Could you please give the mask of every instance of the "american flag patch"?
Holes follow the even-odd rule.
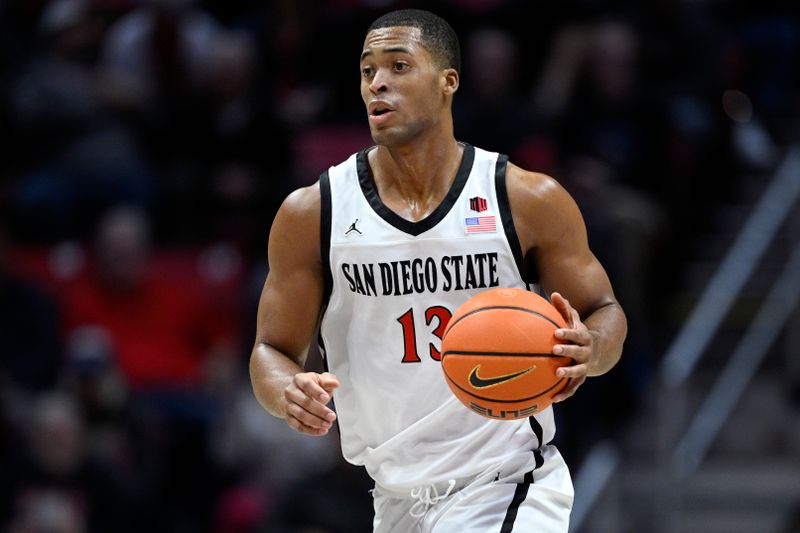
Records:
[[[493,215],[490,216],[470,217],[465,218],[465,227],[466,233],[483,233],[496,232],[497,229],[496,224],[496,217]]]

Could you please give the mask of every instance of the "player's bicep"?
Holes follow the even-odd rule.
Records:
[[[564,190],[553,200],[553,204],[558,210],[558,216],[553,217],[554,221],[552,231],[534,252],[542,286],[548,295],[554,291],[560,292],[582,316],[615,301],[612,288],[606,271],[590,249],[585,223],[577,205]]]
[[[534,260],[542,287],[548,294],[558,290],[583,315],[615,301],[610,282],[604,268],[590,250],[585,223],[577,205],[571,196],[552,178],[540,174],[526,173],[515,167],[509,190],[515,224],[518,228],[525,251]],[[512,189],[516,194],[512,197]]]
[[[323,279],[319,248],[319,199],[318,190],[307,188],[290,195],[279,210],[270,232],[268,257],[270,270],[263,288],[258,309],[256,342],[267,344],[301,364],[318,321],[323,291]]]

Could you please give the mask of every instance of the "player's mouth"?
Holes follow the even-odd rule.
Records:
[[[369,110],[369,119],[373,124],[378,125],[386,121],[395,111],[393,107],[384,102],[373,102],[369,104],[368,112]]]

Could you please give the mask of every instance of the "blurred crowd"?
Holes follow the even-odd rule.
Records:
[[[622,364],[608,376],[587,382],[579,395],[559,407],[560,445],[573,469],[589,444],[614,432],[632,412],[671,330],[669,302],[685,255],[704,229],[713,206],[735,195],[740,177],[772,168],[780,145],[800,138],[800,20],[789,2],[655,0],[649,3],[572,0],[550,4],[517,0],[443,0],[423,3],[386,0],[6,0],[0,3],[0,438],[0,531],[67,533],[119,531],[185,532],[368,531],[372,505],[365,473],[341,462],[336,436],[317,439],[297,435],[259,408],[250,391],[247,364],[255,327],[255,309],[266,270],[266,240],[274,213],[289,190],[315,182],[320,172],[371,142],[358,89],[357,61],[367,25],[382,12],[399,7],[426,7],[447,18],[461,37],[464,66],[454,108],[457,139],[509,155],[517,165],[554,175],[577,200],[586,218],[593,249],[606,266],[632,325]],[[309,365],[319,364],[312,348]]]

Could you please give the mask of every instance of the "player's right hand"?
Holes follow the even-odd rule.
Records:
[[[313,372],[303,372],[295,375],[291,383],[284,390],[286,421],[291,428],[299,432],[310,435],[321,436],[326,435],[336,418],[336,414],[327,405],[331,398],[332,391],[339,387],[339,382],[336,376],[327,372],[320,374]]]

